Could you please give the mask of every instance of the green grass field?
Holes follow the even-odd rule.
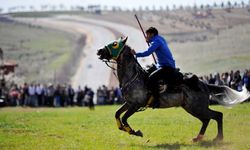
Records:
[[[82,108],[78,107],[70,108],[0,108],[0,150],[21,149],[109,149],[196,149],[206,149],[245,150],[250,149],[250,103],[244,103],[236,106],[230,109],[220,106],[211,106],[212,109],[223,112],[224,116],[224,141],[219,143],[213,143],[212,140],[216,135],[216,125],[215,121],[211,121],[208,127],[204,141],[197,143],[192,143],[191,139],[196,136],[200,128],[201,124],[198,119],[193,117],[180,108],[174,108],[157,110],[147,109],[146,111],[137,113],[128,120],[131,126],[136,130],[140,129],[144,134],[144,138],[132,136],[117,129],[114,115],[119,106],[97,106],[94,111],[90,111],[87,107]]]

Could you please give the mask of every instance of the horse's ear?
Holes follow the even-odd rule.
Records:
[[[128,38],[128,36],[124,37],[126,38],[121,38],[123,44],[125,45],[126,42]]]

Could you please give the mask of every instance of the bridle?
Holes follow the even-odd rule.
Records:
[[[119,58],[121,53],[122,53],[125,46],[125,44],[122,48],[121,52],[119,53],[119,57],[118,55],[117,59],[113,59],[116,61],[106,60],[108,59],[102,60],[112,71],[112,72],[117,79],[117,81],[118,79],[119,81],[118,76],[115,72],[117,71],[117,69],[113,67],[108,63],[110,63],[118,65],[120,65],[117,61],[118,57]],[[112,55],[111,50],[107,47],[109,46],[105,46],[105,50],[107,50],[108,51],[110,55]]]
[[[118,76],[116,73],[117,69],[113,67],[108,63],[110,63],[118,65],[122,65],[116,60],[118,60],[120,56],[123,52],[125,47],[125,44],[122,48],[122,49],[118,57],[116,58],[118,59],[114,59],[115,61],[104,59],[106,60],[102,60],[112,71],[116,78],[117,78],[119,81]],[[129,78],[129,82],[125,83],[123,87],[121,88],[125,90],[127,88],[131,86],[129,85],[132,85],[135,80],[136,82],[136,80],[139,76],[141,74],[140,71],[137,70],[135,74],[135,75],[132,76],[130,80]],[[139,61],[136,61],[137,65],[137,68],[139,65],[139,69],[140,67],[143,71],[144,70],[140,65],[138,62]],[[105,50],[109,51],[110,56],[111,54],[111,53],[108,47],[106,46],[105,45]]]

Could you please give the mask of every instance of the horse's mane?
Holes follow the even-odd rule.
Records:
[[[126,53],[129,53],[127,54],[132,56],[131,57],[135,62],[138,66],[138,69],[139,67],[141,71],[146,72],[145,70],[140,64],[135,56],[134,57],[132,53],[129,52],[133,49],[128,45],[125,45],[124,50],[122,50]]]

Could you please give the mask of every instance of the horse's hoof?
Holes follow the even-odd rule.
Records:
[[[139,130],[135,132],[135,135],[138,136],[143,137],[143,133]]]
[[[192,139],[193,142],[198,142],[202,140],[204,136],[202,135],[198,135],[197,137]]]
[[[125,127],[119,127],[119,130],[126,131],[124,128]]]
[[[213,142],[216,142],[214,143],[219,142],[223,140],[223,136],[217,136],[214,140],[213,138]]]

